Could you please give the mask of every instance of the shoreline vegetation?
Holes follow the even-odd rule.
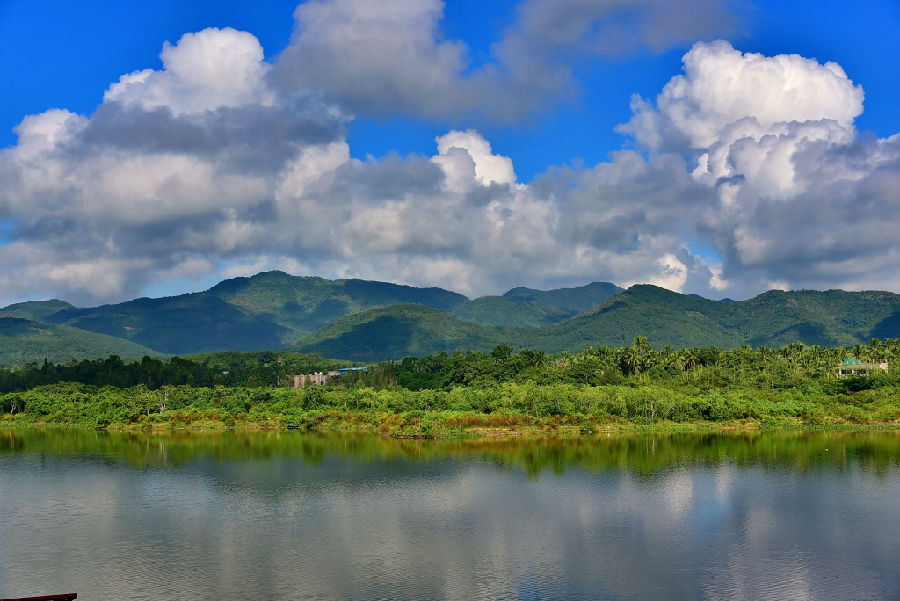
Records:
[[[163,361],[148,357],[128,365],[116,357],[57,366],[48,362],[0,371],[0,424],[21,426],[54,424],[113,430],[209,429],[296,429],[324,432],[369,432],[399,438],[496,438],[527,436],[587,436],[613,432],[646,431],[668,432],[791,429],[900,429],[900,383],[898,379],[899,339],[878,340],[847,350],[793,344],[777,349],[764,348],[654,350],[639,336],[631,347],[588,349],[581,353],[552,355],[500,346],[490,353],[460,352],[384,362],[332,379],[326,386],[289,387],[290,374],[334,367],[339,363],[313,355],[274,353],[216,353]],[[872,362],[888,362],[889,372],[860,377],[837,377],[836,366],[849,357]]]

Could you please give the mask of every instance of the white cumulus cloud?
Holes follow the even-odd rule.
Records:
[[[862,88],[854,85],[840,66],[832,62],[821,64],[814,60],[796,55],[780,55],[769,57],[754,53],[742,53],[723,40],[709,43],[697,43],[683,58],[684,74],[673,77],[657,97],[655,106],[637,97],[633,103],[634,117],[622,130],[633,134],[639,144],[655,149],[685,145],[693,149],[708,149],[721,139],[725,129],[746,118],[754,120],[759,127],[766,129],[780,122],[834,121],[843,128],[851,128],[853,120],[862,112],[864,95]]]
[[[714,241],[724,261],[708,284],[715,290],[726,290],[725,281],[736,287],[739,295],[776,283],[787,287],[900,288],[895,266],[898,255],[898,234],[895,225],[900,216],[900,179],[897,136],[882,140],[858,137],[853,120],[862,112],[864,94],[839,65],[793,55],[766,56],[738,51],[726,42],[696,43],[683,59],[684,73],[671,78],[653,103],[637,98],[633,101],[634,117],[619,130],[632,134],[639,145],[655,153],[675,152],[692,157],[691,177],[715,192],[717,203],[697,213],[697,231]]]
[[[162,47],[163,68],[126,74],[108,88],[104,101],[90,117],[59,109],[25,117],[17,128],[18,144],[0,151],[0,214],[8,240],[0,245],[0,286],[7,301],[54,296],[82,303],[109,302],[135,296],[164,278],[201,280],[274,268],[332,277],[361,277],[452,288],[471,295],[502,292],[512,286],[556,287],[606,279],[620,284],[650,282],[676,290],[741,298],[775,284],[789,287],[900,288],[896,266],[900,260],[900,137],[880,139],[858,135],[853,124],[862,109],[863,92],[838,65],[801,57],[743,54],[724,42],[696,44],[684,57],[684,73],[675,75],[653,102],[637,99],[627,126],[640,150],[619,150],[592,167],[550,167],[527,185],[518,181],[512,159],[495,151],[479,130],[461,127],[437,136],[431,156],[393,154],[356,160],[344,125],[361,105],[441,118],[474,110],[486,114],[522,91],[531,74],[523,56],[551,56],[551,72],[566,77],[563,42],[534,24],[558,21],[577,32],[582,55],[609,53],[590,28],[581,29],[575,16],[612,27],[624,9],[619,3],[524,3],[497,50],[497,63],[467,71],[465,47],[442,38],[438,27],[444,5],[436,0],[406,0],[377,4],[352,0],[313,0],[297,8],[297,29],[290,47],[273,65],[264,60],[261,45],[249,32],[209,28]],[[672,42],[651,25],[670,11],[665,2],[641,2],[643,46],[656,49]],[[716,249],[719,257],[693,250],[691,240]],[[492,86],[514,80],[519,83],[494,95]]]
[[[249,33],[229,28],[208,28],[196,33],[184,34],[175,46],[166,42],[160,55],[164,69],[159,71],[147,69],[124,75],[105,92],[104,101],[135,105],[143,108],[166,107],[176,114],[198,112],[224,107],[234,107],[249,104],[271,104],[274,100],[263,80],[271,65],[263,61],[263,49],[256,37]]]

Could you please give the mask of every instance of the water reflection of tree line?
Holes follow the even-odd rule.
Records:
[[[422,463],[474,459],[513,469],[522,469],[531,477],[546,471],[557,473],[573,468],[596,472],[624,469],[642,476],[678,466],[732,464],[744,467],[785,468],[802,471],[819,468],[844,470],[856,466],[881,475],[900,464],[900,431],[835,432],[775,432],[680,434],[616,434],[598,437],[483,440],[399,440],[373,435],[317,435],[288,431],[239,432],[234,431],[147,433],[94,431],[76,428],[5,428],[0,431],[0,453],[28,453],[95,458],[109,462],[120,462],[133,467],[179,466],[210,459],[216,462],[268,461],[276,458],[297,459],[316,466],[330,456],[357,463]]]

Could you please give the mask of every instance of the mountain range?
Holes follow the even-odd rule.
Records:
[[[716,301],[648,285],[636,285],[625,290],[611,283],[595,282],[585,286],[544,291],[517,287],[500,296],[486,296],[471,300],[459,293],[439,288],[420,288],[376,281],[294,276],[274,270],[250,277],[225,280],[206,291],[161,298],[141,298],[121,303],[81,309],[61,300],[19,302],[0,309],[0,366],[48,359],[59,361],[116,354],[128,359],[144,355],[282,349],[321,353],[324,357],[372,361],[460,349],[489,350],[499,344],[557,352],[582,350],[588,346],[628,344],[641,334],[653,345],[738,347],[743,344],[777,346],[793,342],[826,346],[854,346],[874,338],[900,337],[900,294],[876,291],[770,291],[745,301]]]

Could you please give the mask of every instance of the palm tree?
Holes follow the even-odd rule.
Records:
[[[633,342],[633,346],[636,351],[642,355],[649,351],[651,347],[648,342],[647,337],[640,335],[634,338]]]
[[[873,362],[881,362],[884,355],[883,351],[883,347],[880,339],[876,338],[871,338],[868,343],[868,347],[867,351],[870,358]]]
[[[635,374],[639,373],[642,361],[637,349],[633,347],[623,347],[620,352],[619,363],[624,367],[623,372],[629,374]]]

